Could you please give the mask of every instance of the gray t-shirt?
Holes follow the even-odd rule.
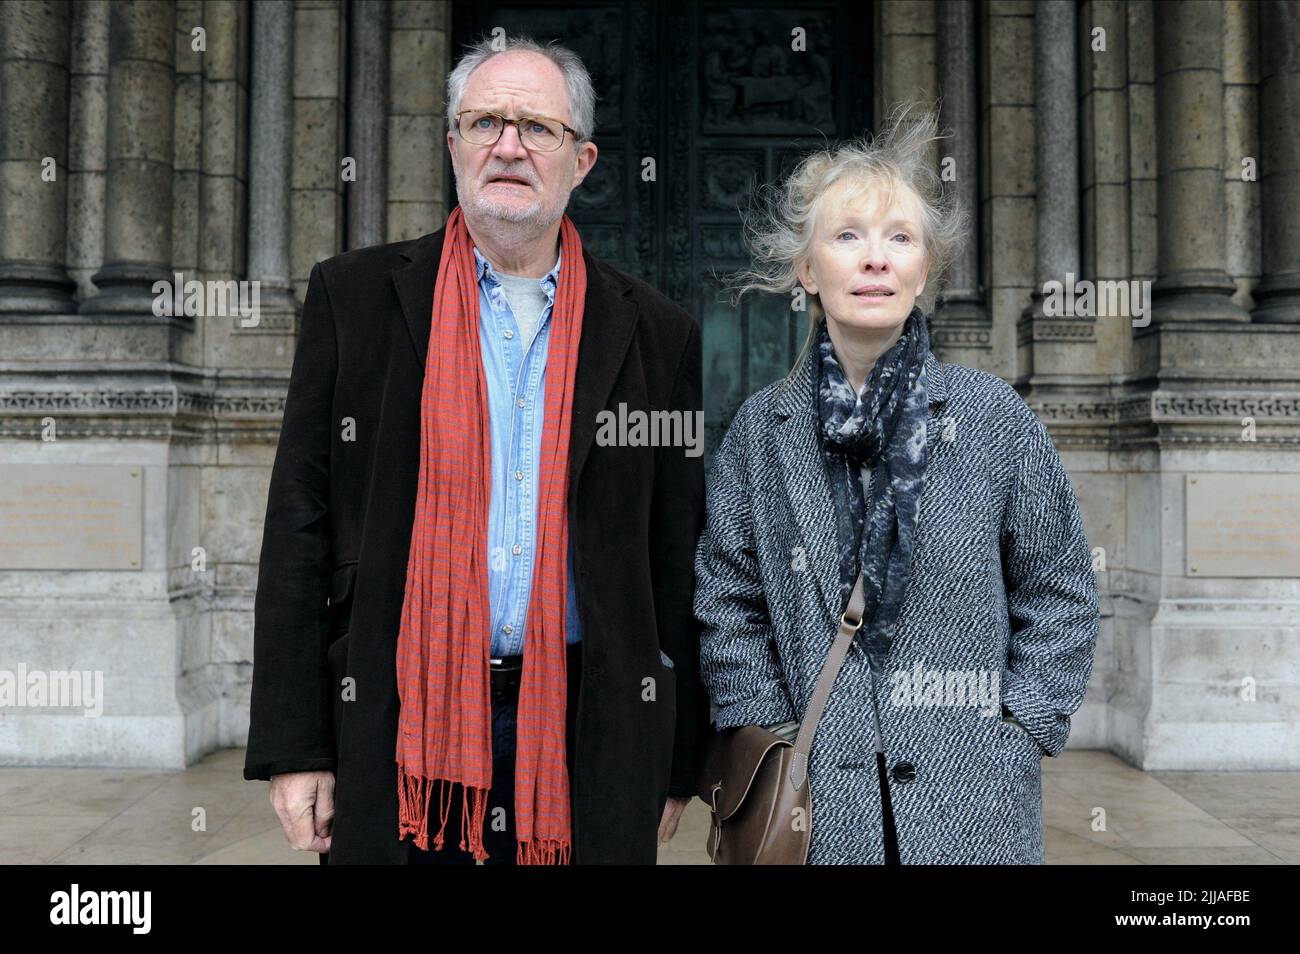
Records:
[[[528,277],[521,277],[497,272],[497,277],[518,325],[525,349],[530,344],[537,328],[541,315],[547,304],[547,294],[542,280]]]

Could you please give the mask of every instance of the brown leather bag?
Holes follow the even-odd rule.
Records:
[[[701,774],[699,796],[712,807],[708,852],[715,864],[805,864],[809,850],[812,822],[810,785],[807,775],[809,755],[817,726],[855,633],[861,627],[865,600],[863,577],[859,573],[847,608],[793,745],[762,726],[746,725],[714,732]]]

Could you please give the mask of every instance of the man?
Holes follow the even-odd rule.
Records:
[[[653,863],[691,796],[709,708],[698,678],[698,633],[693,616],[693,552],[703,521],[703,458],[680,446],[622,446],[597,438],[602,412],[621,408],[700,414],[701,333],[688,314],[644,283],[598,261],[587,252],[563,209],[596,160],[591,79],[572,52],[514,37],[497,51],[487,40],[470,49],[448,78],[448,137],[460,205],[441,231],[410,241],[355,250],[317,263],[310,277],[269,495],[255,607],[255,658],[245,779],[271,779],[273,803],[292,846],[322,853],[322,863]]]

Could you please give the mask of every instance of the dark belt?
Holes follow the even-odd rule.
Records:
[[[523,655],[512,655],[503,657],[492,657],[489,662],[491,690],[492,698],[517,698],[523,671]],[[580,662],[582,642],[566,644],[566,659],[569,673]]]

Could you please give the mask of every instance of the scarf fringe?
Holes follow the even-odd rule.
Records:
[[[483,830],[487,805],[487,790],[480,788],[469,788],[469,799],[462,798],[462,836],[459,848],[463,851],[468,850],[472,852],[476,860],[486,860],[489,856],[483,845]],[[467,831],[469,836],[468,848],[466,841]]]
[[[434,850],[442,850],[445,843],[445,831],[449,818],[452,797],[458,784],[468,796],[461,799],[462,810],[460,850],[472,852],[476,860],[486,860],[489,856],[483,845],[483,830],[489,793],[483,788],[465,786],[461,783],[441,778],[433,779],[410,774],[399,765],[399,784],[398,841],[408,835],[414,835],[414,844],[421,850],[429,851],[428,818],[433,783],[438,785],[439,813],[439,828],[434,837]]]
[[[555,839],[533,839],[528,841],[518,841],[517,847],[516,865],[566,865],[571,863],[571,841]]]
[[[429,779],[419,776],[410,775],[399,764],[398,771],[398,792],[399,800],[398,823],[398,841],[407,835],[415,835],[414,844],[422,850],[428,850],[427,811],[427,803],[429,795]]]

